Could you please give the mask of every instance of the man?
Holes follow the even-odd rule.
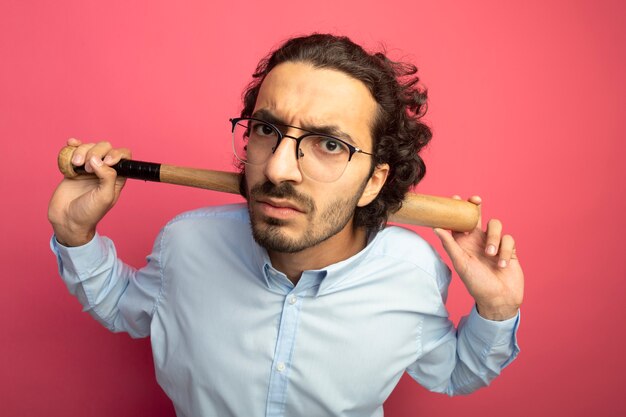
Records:
[[[129,150],[112,148],[108,143],[86,144],[70,140],[75,149],[72,161],[98,177],[62,181],[52,198],[48,214],[55,233],[51,243],[67,286],[97,320],[113,331],[125,331],[134,337],[151,336],[158,382],[173,401],[178,416],[381,416],[383,403],[405,371],[428,389],[453,395],[470,392],[489,383],[517,355],[516,332],[524,278],[515,253],[513,238],[502,234],[502,223],[492,219],[485,230],[456,234],[435,230],[477,306],[456,330],[449,320],[444,304],[451,274],[433,250],[415,234],[399,227],[384,227],[387,215],[397,209],[408,188],[419,181],[426,170],[418,152],[430,139],[430,130],[420,122],[426,94],[418,87],[415,67],[393,63],[382,54],[370,55],[346,38],[315,35],[290,40],[261,63],[245,95],[241,117],[232,120],[234,150],[242,169],[241,190],[248,204],[203,209],[180,215],[163,228],[145,267],[137,271],[117,260],[112,242],[96,233],[96,224],[116,202],[124,183],[109,166],[131,156]]]

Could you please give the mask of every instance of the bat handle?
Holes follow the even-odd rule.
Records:
[[[240,178],[238,173],[176,166],[157,163],[123,159],[113,166],[119,176],[127,178],[186,186],[236,194],[240,193],[239,183]],[[66,146],[58,154],[58,168],[66,178],[73,178],[77,176],[86,174],[84,167],[77,167],[72,164],[71,160],[75,147]]]
[[[148,181],[160,182],[160,174],[161,164],[157,163],[123,159],[116,164],[110,167],[116,171],[118,175],[123,177]],[[71,162],[71,158],[75,147],[67,146],[60,151],[58,158],[58,165],[59,169],[64,176],[68,178],[72,178],[86,173],[84,166],[74,166]]]

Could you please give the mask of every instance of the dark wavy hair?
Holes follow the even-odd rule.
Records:
[[[420,121],[426,110],[427,92],[419,83],[416,66],[408,63],[395,62],[387,58],[384,51],[371,54],[348,38],[329,34],[314,34],[290,39],[259,62],[252,80],[243,93],[243,109],[240,117],[251,117],[261,85],[268,73],[279,64],[286,62],[304,62],[316,67],[336,70],[362,82],[368,88],[378,105],[375,120],[372,127],[373,149],[372,174],[376,165],[387,163],[390,168],[387,180],[376,199],[366,206],[356,208],[354,222],[356,227],[365,227],[370,230],[384,227],[389,215],[400,209],[405,195],[411,186],[415,185],[425,176],[426,168],[424,162],[419,155],[420,150],[427,145],[432,136],[430,128]],[[242,174],[240,186],[241,192],[245,196],[245,180]]]

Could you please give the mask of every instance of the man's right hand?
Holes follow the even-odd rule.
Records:
[[[121,159],[131,159],[131,151],[121,148],[115,149],[107,142],[101,142],[94,144],[83,144],[78,140],[69,138],[67,145],[75,147],[72,157],[72,164],[76,166],[84,165],[87,172],[95,174],[95,176],[80,176],[70,179],[64,178],[56,189],[49,203],[48,218],[51,223],[58,242],[66,246],[78,246],[88,243],[94,236],[97,224],[115,204],[125,183],[125,179],[117,176],[116,171],[109,166],[116,164]]]

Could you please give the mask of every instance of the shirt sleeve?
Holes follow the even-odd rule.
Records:
[[[451,395],[467,394],[487,385],[509,364],[515,359],[519,352],[516,333],[519,325],[520,315],[504,321],[491,321],[479,316],[475,306],[467,317],[462,318],[457,330],[447,317],[430,316],[424,319],[422,331],[422,346],[418,360],[407,368],[407,373],[419,383],[430,390]]]
[[[148,263],[144,268],[137,270],[118,259],[113,242],[109,239],[96,234],[92,240],[83,246],[75,247],[66,247],[60,244],[53,235],[50,245],[57,258],[58,270],[70,293],[76,296],[87,312],[105,327],[114,332],[128,332],[133,338],[144,337],[150,335],[150,325],[162,286],[162,277],[159,259],[160,247],[160,238],[157,239],[153,252],[148,258]]]

